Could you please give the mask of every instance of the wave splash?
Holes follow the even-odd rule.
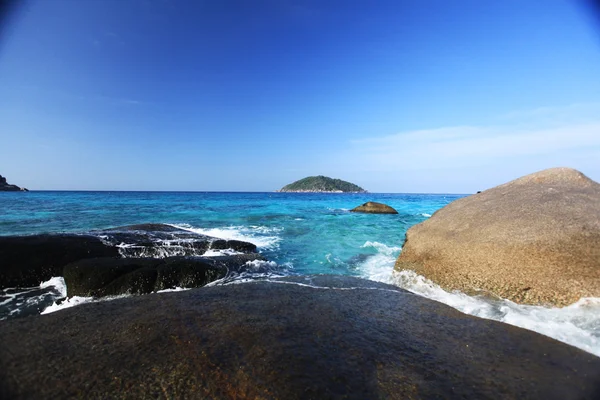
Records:
[[[174,227],[196,233],[227,240],[238,240],[252,243],[257,246],[260,250],[274,250],[278,248],[281,240],[278,234],[282,232],[284,228],[270,227],[252,225],[250,226],[234,226],[215,228],[201,228],[186,224],[168,224]]]
[[[470,296],[459,291],[446,291],[436,284],[412,271],[394,271],[393,267],[401,249],[397,247],[391,247],[375,242],[366,242],[362,247],[369,247],[377,249],[378,253],[365,261],[361,266],[362,276],[368,279],[391,284],[427,298],[444,303],[464,313],[487,319],[495,320],[540,333],[598,356],[600,356],[600,298],[583,298],[571,305],[562,308],[525,305],[518,304],[504,299],[481,296]]]
[[[39,314],[49,306],[65,298],[67,294],[65,280],[61,277],[54,277],[36,287],[22,288],[10,288],[0,289],[0,320],[4,320],[13,318]]]

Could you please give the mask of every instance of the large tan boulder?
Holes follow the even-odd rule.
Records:
[[[396,270],[413,270],[447,289],[456,289],[469,293],[484,291],[519,303],[536,304],[568,305],[583,297],[600,297],[600,185],[572,168],[552,168],[523,177],[480,193],[457,200],[436,212],[430,219],[409,229],[402,252],[395,265]]]

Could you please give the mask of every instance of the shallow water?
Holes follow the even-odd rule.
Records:
[[[254,266],[240,276],[230,276],[216,284],[225,284],[292,274],[338,274],[362,277],[399,286],[418,294],[447,304],[463,312],[508,323],[545,334],[600,356],[600,299],[584,299],[573,305],[561,309],[518,305],[507,300],[468,296],[459,292],[447,292],[412,272],[393,273],[393,265],[400,252],[406,230],[411,226],[427,219],[438,209],[462,195],[401,194],[227,193],[111,192],[30,192],[26,193],[0,193],[0,235],[31,234],[46,232],[80,232],[126,225],[152,222],[169,224],[195,232],[222,238],[244,240],[257,244],[259,251],[271,262]],[[55,279],[41,288],[28,289],[32,298],[37,296],[46,313],[93,300],[85,298],[72,298],[49,307],[48,296],[58,299],[68,294]],[[398,209],[399,215],[354,214],[350,209],[367,201],[378,201]],[[26,301],[5,289],[0,294],[0,319],[4,319],[1,308],[18,301],[25,307]],[[176,249],[165,246],[162,256],[175,255]],[[38,308],[31,299],[30,311]]]

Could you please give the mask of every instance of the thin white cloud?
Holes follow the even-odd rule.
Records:
[[[407,132],[380,138],[373,138],[355,142],[356,148],[371,168],[384,171],[408,168],[412,170],[427,162],[427,167],[471,166],[519,156],[549,155],[566,150],[600,148],[600,122],[596,123],[534,130],[521,130],[508,127],[452,127],[429,130]]]
[[[600,102],[589,102],[587,103],[574,103],[569,105],[555,106],[548,106],[525,110],[515,110],[500,116],[500,120],[513,121],[521,121],[547,119],[558,121],[570,120],[597,119],[600,114]]]
[[[521,117],[526,115],[528,119],[527,124],[520,118],[512,124],[504,124],[485,126],[461,126],[403,132],[387,136],[368,138],[352,142],[353,148],[351,156],[354,163],[358,160],[372,171],[400,171],[407,170],[488,165],[520,157],[544,157],[550,160],[554,157],[559,164],[562,152],[600,150],[600,111],[593,122],[587,116],[579,118],[582,109],[586,112],[596,107],[600,108],[600,103],[586,104],[533,110],[529,113],[522,113]],[[543,121],[538,124],[532,124],[531,118],[536,115],[544,115]],[[572,122],[578,119],[584,122]],[[564,117],[569,117],[567,124]]]
[[[595,180],[600,180],[600,122],[600,103],[585,103],[560,107],[550,107],[512,113],[511,119],[498,119],[487,125],[475,126],[453,126],[402,132],[390,135],[365,138],[350,142],[347,149],[331,156],[322,167],[364,183],[369,190],[383,192],[424,192],[467,193],[496,185],[545,168],[564,166],[579,169]]]

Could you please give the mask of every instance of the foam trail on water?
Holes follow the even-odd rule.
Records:
[[[372,249],[376,251],[376,253],[365,260],[360,266],[361,276],[371,280],[383,282],[388,282],[390,277],[393,266],[397,257],[401,250],[401,247],[391,246],[376,242],[367,241],[360,247],[366,249]]]
[[[413,271],[392,272],[389,282],[413,292],[449,305],[462,312],[484,318],[503,322],[540,333],[594,354],[600,357],[600,298],[585,298],[569,306],[562,308],[522,305],[503,299],[492,299],[481,296],[470,296],[458,291],[448,292],[429,280],[417,274]]]
[[[75,296],[66,299],[60,303],[55,302],[51,305],[42,311],[41,314],[43,315],[55,312],[86,303],[89,303],[95,300],[91,297],[86,297]]]
[[[236,251],[232,249],[226,249],[218,250],[210,249],[208,250],[202,254],[202,256],[207,257],[212,257],[230,255],[237,255],[244,254],[244,253]]]
[[[50,288],[52,287],[57,291],[64,297],[68,296],[67,295],[67,287],[65,281],[63,277],[53,277],[47,281],[43,282],[40,284],[40,288],[44,289],[45,288]]]
[[[564,308],[522,305],[503,299],[497,299],[481,296],[470,296],[459,291],[446,291],[436,284],[412,271],[394,271],[393,267],[399,252],[399,248],[391,247],[375,242],[366,242],[363,248],[372,247],[378,250],[377,254],[367,259],[360,267],[365,278],[373,280],[392,284],[428,298],[444,303],[462,312],[479,317],[499,321],[543,334],[591,353],[600,356],[600,298],[584,298],[573,304]]]
[[[253,243],[259,248],[270,250],[278,248],[281,238],[276,235],[283,231],[283,228],[272,228],[261,226],[233,226],[217,228],[200,228],[185,224],[170,224],[171,226],[197,233],[227,240],[238,240]]]

